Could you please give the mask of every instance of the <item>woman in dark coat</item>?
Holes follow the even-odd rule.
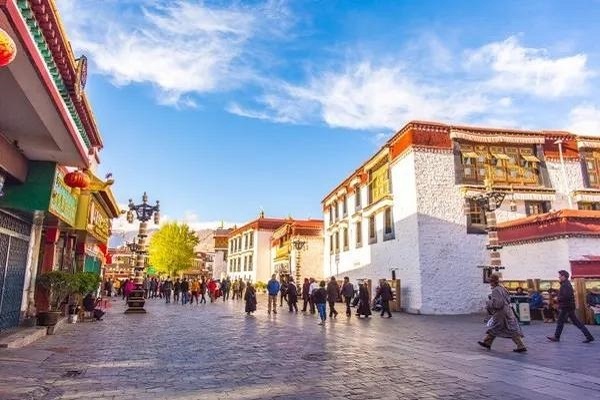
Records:
[[[256,311],[257,303],[256,296],[256,292],[252,284],[248,283],[245,293],[244,297],[245,303],[245,310],[248,316],[249,315]]]
[[[370,298],[367,286],[362,282],[359,286],[359,305],[357,311],[357,317],[363,316],[368,317],[371,315]]]
[[[492,291],[486,304],[487,309],[491,317],[488,323],[488,328],[484,340],[477,343],[481,346],[490,349],[496,337],[510,338],[518,347],[512,351],[519,352],[527,352],[526,347],[522,339],[523,335],[518,321],[511,306],[509,292],[500,284],[499,275],[492,274],[489,280]]]
[[[290,276],[287,288],[287,300],[289,307],[289,312],[293,312],[295,310],[296,314],[298,312],[298,308],[297,304],[298,298],[298,291],[294,281]]]

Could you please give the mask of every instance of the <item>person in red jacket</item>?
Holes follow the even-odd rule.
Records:
[[[212,279],[211,279],[208,284],[209,298],[210,296],[211,302],[212,303],[213,303],[215,299],[216,285],[215,281]]]

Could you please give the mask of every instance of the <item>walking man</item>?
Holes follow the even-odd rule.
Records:
[[[303,302],[303,307],[302,312],[306,312],[307,310],[307,305],[309,304],[310,300],[310,283],[308,278],[304,278],[304,282],[302,286],[302,293],[301,291]]]
[[[184,305],[188,303],[189,297],[189,289],[190,291],[189,283],[187,280],[187,278],[183,278],[183,280],[181,283],[181,299],[182,305]]]
[[[173,283],[170,278],[171,277],[167,277],[167,278],[163,284],[163,289],[164,295],[166,300],[164,301],[168,304],[171,303],[171,292],[173,288]]]
[[[387,319],[392,317],[390,310],[390,306],[389,304],[390,300],[393,300],[393,293],[391,287],[386,279],[382,279],[380,284],[379,291],[379,296],[381,297],[382,305],[381,318],[387,312],[388,316]]]
[[[272,309],[274,314],[277,314],[277,299],[280,288],[280,284],[276,278],[276,274],[272,274],[272,279],[268,282],[267,286],[268,296],[269,297],[268,302],[268,314],[271,314]]]
[[[350,308],[351,301],[354,296],[354,288],[352,283],[350,281],[348,276],[344,277],[344,282],[342,286],[341,293],[341,294],[344,298],[344,299],[346,306],[346,313],[347,317],[351,317],[351,306]]]
[[[204,303],[205,304],[207,303],[205,297],[207,289],[207,286],[205,278],[202,278],[201,282],[200,283],[200,293],[201,295],[200,304]]]
[[[327,297],[329,305],[329,317],[332,318],[332,317],[336,318],[338,313],[335,309],[335,304],[339,298],[340,290],[339,286],[334,276],[333,275],[327,285]]]
[[[570,275],[567,271],[562,270],[557,273],[559,273],[560,287],[558,295],[559,314],[556,329],[554,336],[547,336],[548,340],[555,342],[559,342],[565,322],[570,319],[575,326],[580,329],[585,336],[583,343],[589,343],[595,340],[594,338],[585,326],[577,317],[575,313],[575,308],[576,308],[573,288],[569,280]]]
[[[290,277],[289,280],[287,290],[287,300],[289,307],[289,312],[293,312],[293,310],[296,314],[298,311],[297,303],[298,297],[298,293],[297,288],[292,277]]]
[[[280,294],[281,292],[280,299],[280,306],[281,308],[283,306],[283,302],[285,299],[287,303],[287,289],[288,285],[287,280],[284,276],[280,285]]]
[[[177,303],[179,302],[180,298],[181,285],[180,278],[176,278],[176,280],[173,286],[173,295],[174,293],[173,300],[176,304]]]
[[[310,312],[311,314],[315,314],[316,310],[315,308],[315,304],[313,296],[315,291],[319,288],[319,285],[314,278],[310,278],[309,295],[310,308]]]

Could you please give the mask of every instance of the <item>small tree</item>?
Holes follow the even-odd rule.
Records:
[[[50,311],[58,311],[61,303],[70,293],[71,295],[74,285],[73,274],[58,270],[56,271],[52,271],[46,272],[38,276],[36,280],[37,284],[48,291],[48,295]]]
[[[157,272],[171,276],[182,270],[191,267],[192,260],[194,256],[194,248],[198,244],[199,240],[195,233],[190,228],[187,224],[181,224],[174,222],[164,225],[151,237],[149,248],[149,262],[155,268]]]

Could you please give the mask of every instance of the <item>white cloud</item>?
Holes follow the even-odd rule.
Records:
[[[165,0],[132,2],[128,1],[117,2],[113,0],[102,2],[87,0],[60,0],[60,8],[75,49],[88,55],[94,64],[94,70],[110,76],[116,85],[128,85],[134,83],[150,83],[159,89],[158,103],[193,107],[197,104],[188,95],[194,93],[207,93],[235,87],[253,76],[251,52],[247,50],[250,42],[266,36],[277,37],[279,28],[287,24],[285,7],[277,2],[266,2],[254,7],[237,5],[217,7],[201,3]]]
[[[363,60],[346,62],[308,76],[304,83],[293,85],[283,82],[271,81],[264,85],[265,94],[256,97],[253,104],[231,104],[228,111],[242,116],[288,123],[311,123],[323,120],[328,126],[365,130],[396,129],[411,119],[431,119],[445,121],[473,123],[484,121],[502,121],[504,126],[518,127],[524,99],[532,96],[541,101],[584,92],[588,80],[593,74],[586,66],[587,57],[582,54],[560,58],[551,58],[545,50],[522,47],[514,36],[503,41],[491,43],[469,52],[459,52],[467,69],[439,68],[452,63],[452,55],[435,36],[425,41],[431,49],[442,48],[438,61],[430,60],[434,67],[429,74],[426,67],[409,65],[401,56],[384,64]]]
[[[413,78],[400,66],[375,66],[365,61],[345,66],[343,71],[327,71],[317,76],[312,77],[306,86],[283,85],[271,87],[269,94],[256,99],[260,109],[254,110],[235,105],[228,110],[242,116],[258,116],[262,119],[269,119],[279,122],[290,122],[303,123],[315,119],[321,119],[330,126],[357,129],[396,129],[409,119],[436,119],[462,121],[473,115],[486,111],[489,107],[489,100],[482,94],[449,87],[439,87],[420,82]]]
[[[572,109],[569,114],[569,124],[567,128],[571,132],[584,135],[600,136],[600,108],[590,104],[582,104]]]
[[[587,78],[592,74],[587,67],[587,57],[584,53],[571,56],[554,58],[550,57],[546,49],[528,48],[521,46],[517,37],[512,36],[503,41],[490,43],[476,50],[466,52],[466,66],[474,72],[479,67],[484,74],[492,73],[487,83],[492,88],[504,91],[517,92],[539,96],[558,97],[582,93],[586,87]]]

